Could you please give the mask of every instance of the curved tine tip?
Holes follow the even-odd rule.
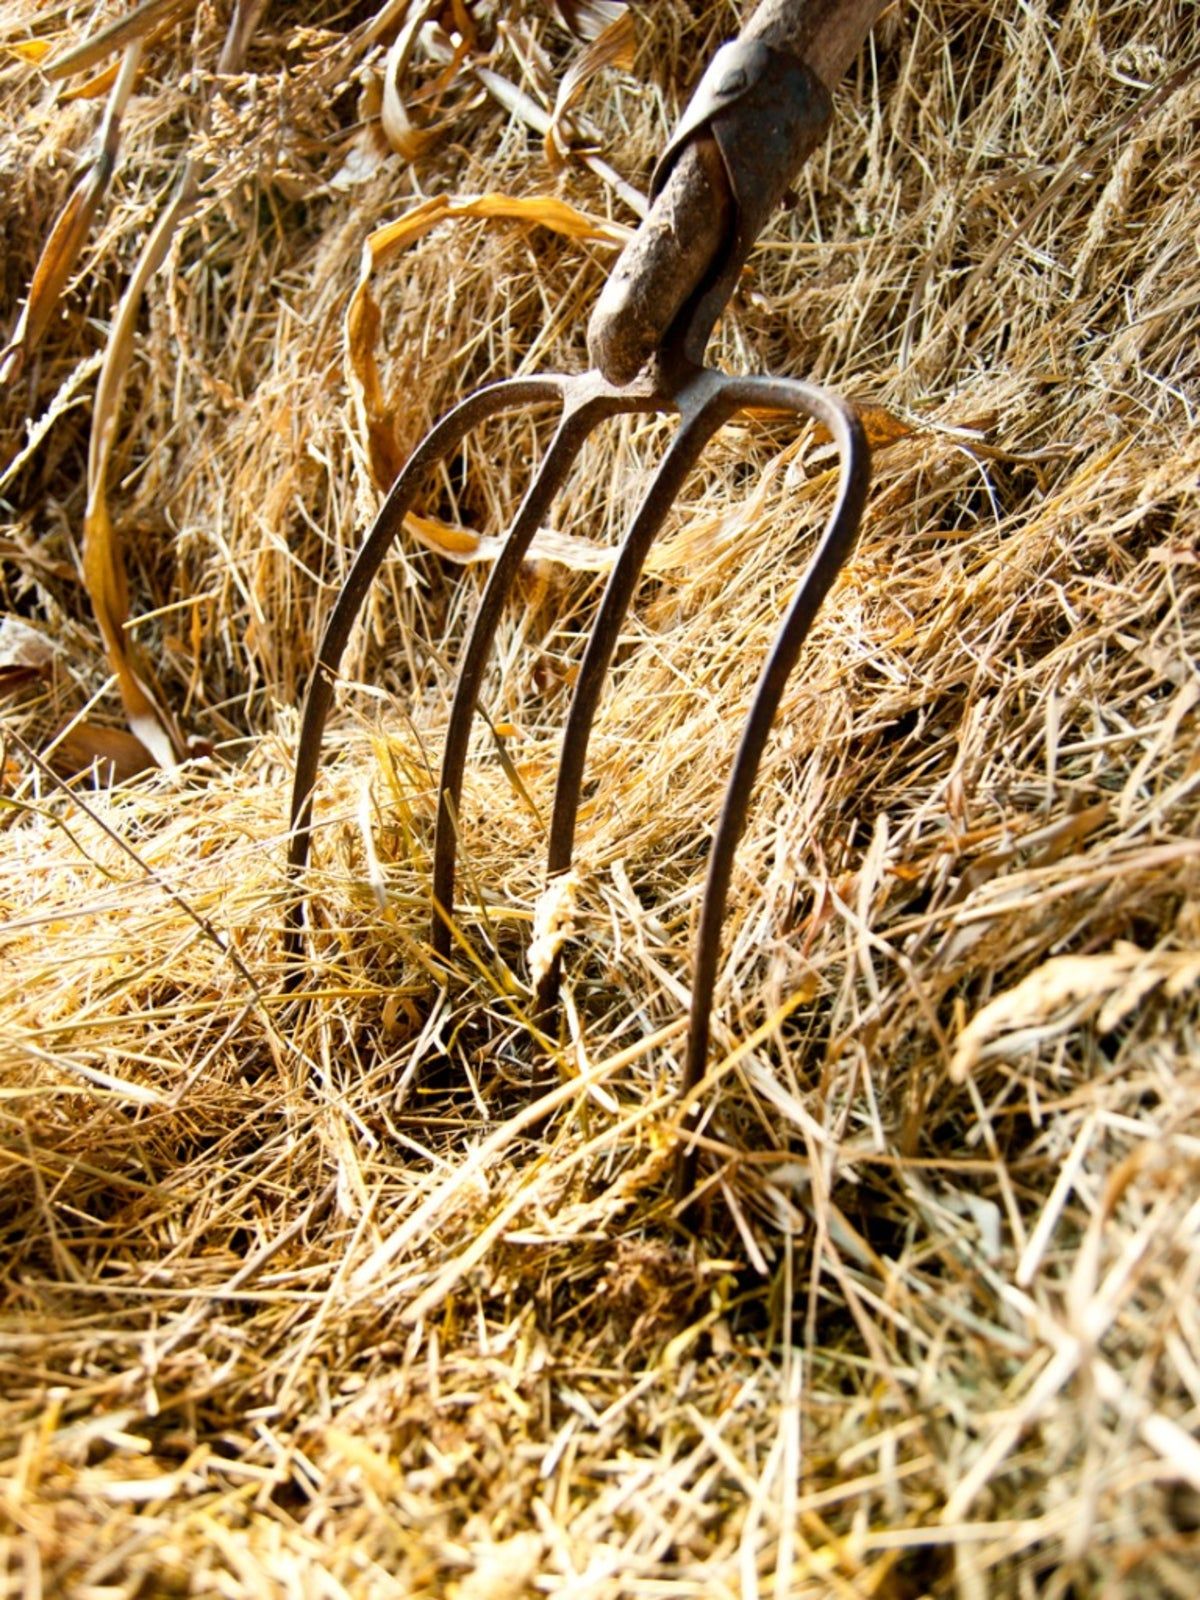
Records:
[[[304,695],[289,815],[288,872],[297,877],[307,865],[312,831],[312,805],[319,769],[321,746],[344,650],[373,581],[396,540],[426,474],[461,444],[466,435],[493,415],[550,399],[565,404],[574,381],[569,375],[551,373],[500,380],[470,394],[437,421],[412,452],[391,487],[353,561],[325,624]],[[289,940],[298,943],[305,919],[303,894],[288,914]]]
[[[456,818],[461,799],[471,729],[495,633],[514,581],[535,534],[591,431],[601,419],[625,407],[613,405],[611,395],[597,390],[588,373],[583,375],[572,393],[568,388],[559,425],[537,470],[528,485],[500,553],[493,564],[461,652],[439,777],[432,880],[432,897],[453,917],[458,846]],[[430,924],[430,943],[436,955],[450,956],[450,925],[435,913]]]
[[[764,750],[784,692],[823,600],[853,549],[864,509],[870,474],[870,446],[855,407],[841,398],[802,381],[750,378],[737,385],[742,404],[768,403],[816,418],[830,428],[838,449],[841,469],[837,499],[785,613],[761,672],[741,733],[710,854],[693,963],[692,1000],[681,1093],[690,1095],[704,1075],[710,1043],[711,1016],[725,910],[734,861]],[[676,1172],[677,1193],[682,1197],[692,1192],[697,1169],[698,1148],[691,1137],[699,1111],[681,1137]]]

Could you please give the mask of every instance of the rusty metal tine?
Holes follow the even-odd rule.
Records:
[[[650,409],[639,393],[623,396],[593,374],[586,374],[564,389],[564,412],[541,466],[527,490],[502,550],[491,571],[461,657],[442,758],[434,849],[430,940],[435,954],[447,959],[451,952],[457,848],[454,818],[458,815],[471,728],[483,675],[498,623],[516,575],[541,522],[585,440],[599,421],[621,412]]]
[[[710,855],[693,966],[691,1011],[681,1090],[685,1103],[704,1075],[709,1047],[711,1014],[726,903],[736,849],[742,835],[754,782],[782,695],[824,597],[853,548],[866,499],[870,468],[869,445],[856,411],[838,397],[799,380],[735,379],[739,404],[786,408],[814,418],[829,428],[838,451],[841,473],[838,497],[811,561],[802,577],[759,678],[740,739]],[[694,1189],[698,1156],[694,1134],[700,1122],[699,1106],[692,1104],[685,1110],[685,1127],[676,1167],[676,1196],[684,1200]]]
[[[353,563],[350,572],[326,624],[305,697],[291,801],[288,870],[295,877],[305,866],[310,848],[313,792],[318,774],[322,737],[332,702],[339,666],[350,634],[374,578],[402,528],[403,522],[428,471],[453,451],[474,427],[498,412],[564,396],[568,386],[579,381],[553,374],[500,381],[471,395],[443,417],[414,450],[391,489]],[[291,957],[298,952],[303,901],[289,908],[284,950]]]
[[[632,597],[653,541],[704,445],[738,406],[728,400],[728,382],[719,374],[702,370],[679,396],[681,423],[657,469],[623,541],[607,583],[582,660],[564,732],[550,829],[547,874],[551,877],[570,868],[588,745],[601,691]],[[538,986],[534,1012],[544,1012],[555,1004],[561,967],[557,956]]]

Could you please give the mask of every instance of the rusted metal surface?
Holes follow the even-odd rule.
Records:
[[[829,92],[811,67],[779,45],[781,30],[808,41],[808,54],[828,64],[880,8],[853,0],[766,0],[740,40],[719,53],[666,151],[655,181],[656,205],[672,202],[670,189],[695,158],[726,187],[728,203],[714,210],[722,231],[695,279],[644,350],[645,324],[629,311],[645,288],[638,275],[649,271],[633,240],[634,275],[603,295],[590,334],[601,324],[618,333],[594,368],[580,375],[549,374],[495,384],[467,398],[432,429],[402,470],[361,549],[327,623],[305,700],[292,800],[289,865],[298,876],[307,863],[321,744],[345,645],[372,583],[432,469],[456,450],[466,434],[490,416],[555,399],[561,407],[557,430],[491,571],[461,656],[441,767],[431,890],[430,946],[448,963],[451,954],[460,802],[472,720],[498,623],[532,539],[591,431],[602,421],[622,413],[674,413],[680,423],[620,547],[584,654],[565,729],[551,821],[547,870],[550,877],[569,869],[591,728],[619,634],[652,543],[706,441],[739,410],[756,405],[820,421],[834,438],[842,471],[835,505],[763,668],[739,743],[711,850],[693,966],[690,1022],[681,1090],[685,1108],[676,1181],[681,1198],[692,1192],[696,1171],[697,1096],[709,1050],[711,1011],[730,876],[759,766],[781,697],[821,602],[853,546],[869,486],[869,447],[852,405],[801,380],[726,375],[703,365],[703,350],[759,228],[829,119]],[[543,1014],[553,1007],[560,977],[557,960],[538,987],[537,1004]],[[303,912],[298,908],[287,935],[292,951],[298,946]],[[688,216],[675,218],[687,234]]]
[[[764,120],[756,100],[770,116],[772,98],[795,144],[789,147],[774,134],[775,150],[783,143],[786,152],[766,158],[742,182],[739,196],[722,152],[719,132],[695,115],[696,104],[716,88],[711,66],[680,121],[689,134],[678,149],[678,132],[667,148],[674,156],[666,170],[660,161],[651,207],[616,266],[592,314],[588,332],[590,362],[616,383],[632,377],[651,354],[668,342],[673,324],[703,286],[712,283],[716,265],[728,251],[739,205],[753,211],[756,219],[744,230],[750,242],[821,136],[813,120],[814,103],[827,98],[860,48],[884,0],[762,0],[733,47],[748,54],[763,48],[778,60],[778,67],[744,92],[732,89],[725,107],[725,143],[743,139],[751,154]],[[774,91],[784,85],[796,65],[805,75],[797,104],[789,108]]]
[[[614,268],[589,323],[589,354],[595,366],[615,383],[630,381],[658,349],[679,346],[698,363],[754,242],[802,162],[822,138],[833,110],[828,90],[802,60],[757,40],[738,39],[723,46],[711,62],[654,173],[649,214]],[[681,197],[672,193],[680,161],[692,148],[717,154],[717,171],[703,153],[705,196]],[[719,192],[721,208],[715,240],[693,225]],[[673,271],[669,251],[677,238],[682,246]]]

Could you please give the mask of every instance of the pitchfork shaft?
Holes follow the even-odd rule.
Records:
[[[592,364],[617,384],[631,379],[653,352],[663,348],[680,319],[718,271],[730,239],[738,208],[713,139],[700,129],[683,150],[616,265],[594,308],[587,332]],[[743,28],[739,42],[766,45],[804,63],[824,89],[831,92],[857,54],[886,0],[762,0]],[[792,170],[781,171],[769,164],[754,176],[765,201],[781,197],[809,151],[797,145]],[[820,129],[814,125],[810,149],[820,142]]]

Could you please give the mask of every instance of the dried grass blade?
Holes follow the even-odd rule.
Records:
[[[483,65],[474,65],[471,70],[484,89],[512,115],[524,122],[545,139],[551,127],[552,116],[530,95],[501,74]],[[616,193],[638,218],[644,217],[649,206],[646,196],[626,180],[604,160],[592,151],[576,152],[579,159]]]
[[[69,1056],[44,1051],[30,1042],[23,1042],[21,1048],[25,1054],[42,1063],[78,1077],[95,1088],[111,1093],[120,1099],[144,1106],[159,1106],[165,1103],[165,1097],[158,1091],[117,1076]]]
[[[503,551],[506,542],[503,536],[492,536],[424,514],[409,513],[404,520],[405,531],[418,542],[447,560],[463,566],[494,562]],[[546,560],[573,571],[605,573],[611,570],[616,558],[614,548],[549,527],[542,527],[535,536],[528,551],[528,561]]]
[[[60,102],[65,103],[81,100],[98,99],[110,89],[120,70],[120,61],[110,63],[93,76],[74,86],[61,91],[58,97]],[[144,51],[165,38],[177,24],[175,16],[169,16],[149,30],[142,41]]]
[[[480,83],[504,109],[544,137],[548,134],[551,124],[551,115],[530,95],[502,74],[488,67],[476,66],[473,70]]]
[[[100,149],[88,173],[79,181],[49,234],[35,269],[27,301],[0,370],[0,382],[15,381],[48,326],[89,231],[93,219],[115,170],[119,146],[121,118],[133,87],[142,54],[142,44],[136,41],[125,54],[106,112],[101,133]]]
[[[377,42],[395,26],[399,23],[412,0],[388,0],[370,21],[364,25],[356,40],[361,50]]]
[[[164,261],[172,238],[197,201],[201,186],[195,162],[189,157],[184,164],[174,196],[147,238],[121,300],[107,342],[94,407],[88,459],[88,489],[83,548],[84,580],[130,727],[160,765],[169,768],[187,755],[187,743],[126,633],[128,593],[120,538],[112,523],[107,501],[107,475],[127,370],[132,353],[137,315],[148,282]],[[217,70],[222,74],[236,71],[261,7],[261,0],[239,0],[231,17]],[[140,42],[129,54],[141,54]]]
[[[623,13],[628,9],[623,0],[551,0],[551,9],[569,32],[586,41],[593,41]]]
[[[64,380],[46,408],[36,420],[29,423],[24,444],[5,464],[0,473],[0,491],[4,490],[16,477],[37,452],[57,421],[76,406],[85,403],[87,398],[82,389],[96,373],[102,364],[102,353],[94,352],[78,363]]]
[[[173,21],[178,13],[193,9],[194,0],[144,0],[133,11],[102,28],[96,34],[52,58],[42,69],[49,80],[57,81],[94,67],[116,51],[135,43],[144,43],[147,36],[168,19]]]
[[[132,352],[136,319],[146,284],[161,264],[179,222],[195,202],[196,187],[190,160],[175,196],[147,239],[121,300],[108,339],[94,407],[88,466],[88,497],[84,528],[83,565],[85,584],[130,727],[160,765],[169,768],[186,755],[186,744],[169,711],[163,706],[124,629],[129,615],[127,585],[120,539],[112,524],[107,501],[107,475],[127,369]]]
[[[856,407],[870,447],[875,452],[910,437],[919,430],[917,425],[902,418],[882,405],[865,402],[856,402]],[[794,414],[764,406],[746,407],[739,415],[761,421],[768,421],[778,418],[786,418]],[[811,436],[821,444],[831,442],[832,436],[822,423],[813,423]]]

